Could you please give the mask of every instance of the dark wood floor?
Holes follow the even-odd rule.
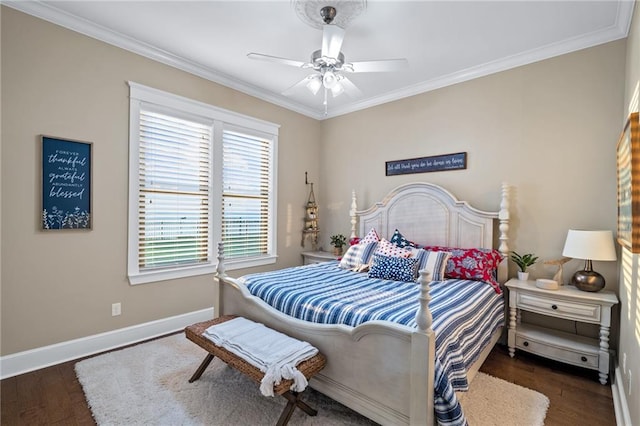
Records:
[[[481,369],[483,372],[540,392],[548,396],[551,402],[544,426],[571,425],[593,425],[604,426],[616,424],[610,385],[602,386],[597,380],[597,372],[571,367],[519,352],[513,360],[508,355],[506,348],[497,345]],[[91,425],[95,424],[74,371],[73,361],[2,380],[0,392],[1,406],[0,420],[2,425]],[[495,409],[500,409],[499,394]]]
[[[599,384],[597,371],[584,369],[552,361],[523,352],[517,351],[515,358],[510,358],[506,346],[497,345],[483,365],[480,370],[491,375],[542,393],[550,399],[550,405],[545,420],[545,426],[562,426],[566,425],[595,426],[616,426],[611,387],[609,383],[605,385]]]

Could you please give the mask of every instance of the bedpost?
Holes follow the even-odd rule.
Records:
[[[351,225],[351,230],[350,241],[358,236],[356,230],[357,219],[356,214],[357,208],[356,193],[354,189],[352,192],[352,199],[350,211]]]
[[[508,266],[509,250],[508,246],[509,216],[509,209],[510,205],[509,194],[509,185],[503,181],[502,185],[500,209],[498,217],[499,219],[499,229],[500,233],[499,238],[500,241],[499,248],[500,253],[504,256],[504,259],[498,270],[498,281],[502,283],[506,282],[508,277]]]
[[[221,281],[226,277],[224,261],[224,242],[217,242],[217,260],[218,260],[213,280],[214,280],[214,291],[215,295],[214,300],[214,318],[221,315],[223,310],[222,301],[223,284]]]
[[[430,273],[422,269],[419,273],[420,292],[419,299],[419,306],[416,315],[416,323],[420,332],[426,332],[431,331],[431,328],[433,319],[428,305],[431,299],[429,292],[430,290]]]
[[[226,276],[224,261],[224,243],[222,242],[218,242],[218,253],[217,257],[218,261],[216,271],[216,276],[218,277],[222,277]]]
[[[411,376],[410,380],[411,386],[410,416],[409,423],[413,425],[434,425],[434,384],[435,334],[432,329],[432,315],[428,306],[431,299],[429,292],[431,279],[428,272],[420,270],[419,275],[420,294],[419,299],[419,305],[416,314],[417,331],[412,334],[411,347]]]

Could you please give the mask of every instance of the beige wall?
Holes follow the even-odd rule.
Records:
[[[321,207],[329,232],[349,232],[348,207],[351,190],[356,189],[360,208],[366,208],[396,186],[413,181],[426,181],[443,185],[455,195],[481,209],[498,210],[501,181],[512,185],[510,248],[519,252],[534,252],[544,259],[560,258],[568,228],[605,229],[616,230],[616,169],[615,146],[621,127],[625,44],[622,40],[525,66],[332,119],[322,124],[322,197],[328,202]],[[460,152],[468,153],[468,168],[463,170],[385,177],[385,161]],[[617,270],[615,262],[595,262],[595,268],[605,275],[608,288],[617,289]],[[555,271],[537,263],[531,270],[532,277],[551,277]],[[565,279],[584,264],[575,259],[565,266]]]
[[[1,355],[8,354],[210,307],[214,304],[212,275],[134,286],[127,282],[128,128],[128,85],[129,80],[279,124],[278,247],[280,256],[277,266],[300,264],[300,232],[308,188],[304,184],[304,171],[314,180],[319,174],[318,164],[320,129],[319,122],[216,84],[7,8],[2,7],[2,242]],[[94,229],[89,232],[43,232],[39,230],[39,138],[41,134],[94,142],[93,197]],[[110,305],[115,302],[122,302],[122,316],[112,317]]]
[[[640,256],[623,249],[623,253],[620,272],[620,285],[619,294],[621,303],[620,318],[620,339],[618,361],[622,382],[617,384],[622,387],[628,404],[630,420],[632,425],[640,425],[640,405],[632,402],[640,399],[640,341]],[[629,113],[640,111],[640,2],[636,1],[630,33],[627,40],[626,61],[626,68],[624,113],[619,122],[623,123],[627,118]],[[626,370],[623,365],[623,359],[626,353]]]

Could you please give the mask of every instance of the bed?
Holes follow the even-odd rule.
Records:
[[[429,309],[431,285],[439,291],[440,281],[433,281],[425,271],[421,271],[414,287],[417,300],[413,321],[406,324],[376,319],[352,325],[311,322],[295,318],[278,310],[265,301],[253,295],[247,286],[252,277],[232,278],[225,273],[224,260],[224,247],[220,243],[218,250],[217,289],[219,293],[217,315],[235,314],[257,321],[296,338],[310,342],[326,356],[328,361],[325,369],[310,382],[310,386],[378,423],[385,425],[436,425],[434,401],[434,382],[439,361],[436,357],[436,334],[432,328],[433,318]],[[501,260],[496,266],[493,277],[498,286],[507,280],[509,213],[508,185],[503,184],[500,190],[500,205],[496,211],[484,211],[473,208],[466,202],[460,201],[444,188],[428,183],[410,183],[396,188],[382,200],[366,210],[358,210],[355,192],[351,204],[351,238],[368,235],[373,228],[380,237],[390,240],[398,230],[415,241],[427,243],[432,246],[490,250],[501,254]],[[497,327],[467,369],[466,380],[470,382],[502,332],[503,323]],[[309,265],[316,271],[320,268],[329,269],[332,265]]]

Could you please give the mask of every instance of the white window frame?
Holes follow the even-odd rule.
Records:
[[[223,109],[204,103],[145,86],[134,82],[129,82],[130,92],[129,174],[128,265],[128,280],[133,285],[214,273],[217,266],[217,243],[222,241],[221,221],[222,213],[222,134],[225,126],[243,129],[248,133],[258,134],[272,139],[272,190],[270,199],[269,234],[269,250],[267,254],[258,257],[225,260],[226,270],[231,270],[276,263],[277,255],[277,160],[278,125]],[[138,237],[139,219],[138,215],[139,183],[139,127],[140,111],[143,106],[170,115],[183,118],[198,117],[200,122],[210,122],[213,127],[212,136],[212,164],[210,200],[209,261],[199,265],[178,266],[148,271],[140,270],[138,259]]]

